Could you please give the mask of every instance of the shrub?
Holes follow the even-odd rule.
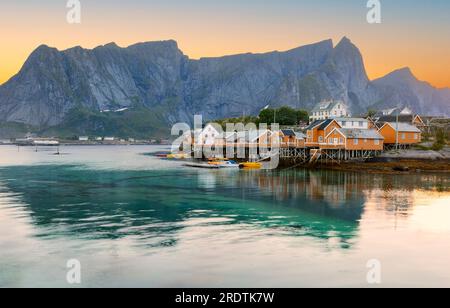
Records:
[[[442,150],[446,144],[447,142],[446,137],[446,132],[442,129],[438,129],[436,132],[435,137],[435,141],[432,147],[433,150],[438,151]]]

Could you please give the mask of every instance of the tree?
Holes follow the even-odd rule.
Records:
[[[262,110],[259,116],[259,122],[262,123],[270,124],[274,122],[274,120],[281,125],[291,126],[296,125],[300,122],[303,121],[307,122],[309,119],[309,115],[307,111],[303,110],[297,110],[287,106],[284,106],[277,109],[268,109]]]
[[[230,118],[223,119],[212,121],[215,123],[216,123],[222,127],[224,131],[227,129],[227,124],[237,124],[241,123],[245,125],[252,123],[259,125],[259,118],[254,116],[244,116],[246,117]]]
[[[268,109],[262,110],[259,115],[259,122],[262,123],[269,124],[273,123],[274,119],[274,114],[275,110],[270,108]]]
[[[366,116],[372,118],[378,113],[377,111],[373,109],[369,109],[367,112]]]
[[[447,142],[446,139],[446,134],[444,130],[445,129],[440,128],[436,131],[435,136],[435,141],[432,147],[432,150],[438,151],[442,150],[445,146]]]
[[[276,122],[277,122],[281,125],[296,125],[297,123],[297,111],[294,109],[290,107],[285,106],[280,108],[277,111],[276,118]]]
[[[297,110],[296,114],[297,116],[297,124],[301,122],[308,122],[309,120],[309,115],[308,111],[299,109],[301,110]]]

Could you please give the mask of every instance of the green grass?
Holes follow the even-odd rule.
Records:
[[[56,136],[62,138],[73,138],[80,135],[93,136],[112,136],[122,138],[127,138],[131,137],[139,139],[146,139],[158,137],[166,137],[170,135],[170,127],[162,118],[161,113],[157,110],[152,111],[143,107],[137,107],[126,111],[117,113],[111,112],[105,113],[95,112],[85,109],[80,108],[72,110],[65,119],[64,124],[46,129],[40,132],[41,135],[52,136]]]
[[[0,122],[0,138],[18,138],[23,137],[29,132],[37,131],[36,130],[36,128],[22,123],[10,122]]]

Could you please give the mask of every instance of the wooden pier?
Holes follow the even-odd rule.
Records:
[[[321,164],[338,163],[348,161],[358,161],[370,159],[381,155],[383,151],[367,150],[348,150],[344,148],[311,148],[292,144],[280,143],[275,149],[265,145],[263,148],[259,148],[258,144],[243,144],[211,145],[205,146],[206,149],[216,153],[215,157],[234,159],[238,161],[261,161],[269,159],[275,155],[279,155],[280,162],[284,165],[289,166],[306,164]],[[203,155],[203,148],[198,146],[191,152],[194,157],[204,159],[208,158]]]

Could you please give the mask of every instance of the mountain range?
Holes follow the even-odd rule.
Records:
[[[418,80],[408,68],[395,71],[384,77],[372,81],[368,78],[360,51],[348,38],[343,38],[335,47],[331,39],[283,52],[273,52],[262,54],[244,54],[214,58],[190,59],[178,48],[176,41],[146,42],[122,48],[112,43],[92,49],[77,47],[62,51],[43,45],[37,48],[28,58],[18,74],[0,86],[0,121],[2,125],[22,127],[49,134],[83,134],[92,135],[107,134],[143,136],[158,132],[162,134],[168,132],[171,124],[181,121],[191,123],[195,114],[202,114],[206,120],[210,120],[256,114],[267,105],[274,107],[285,105],[311,110],[316,103],[327,99],[342,100],[349,104],[354,114],[366,112],[369,108],[377,110],[394,106],[408,106],[417,113],[450,116],[450,89],[438,89],[425,82]]]

